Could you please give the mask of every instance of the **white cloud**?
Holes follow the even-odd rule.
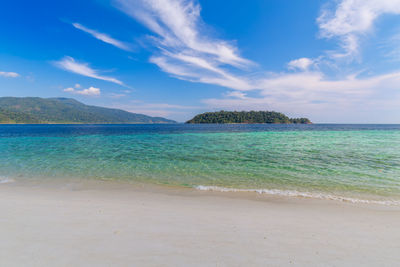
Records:
[[[192,58],[193,61],[197,60],[196,64],[191,64],[187,61],[190,56],[187,56],[183,62],[174,60],[174,58],[170,57],[159,56],[157,57],[152,57],[150,61],[158,66],[162,70],[176,77],[187,81],[218,85],[229,88],[241,90],[248,90],[252,88],[248,81],[243,77],[239,77],[232,75],[225,71],[221,69],[216,68],[215,72],[209,69],[214,67],[210,65],[203,68],[193,66],[205,63],[202,59],[196,58]],[[184,64],[186,60],[187,64]]]
[[[205,25],[200,16],[200,6],[194,0],[117,0],[118,6],[121,10],[139,21],[155,34],[151,39],[159,49],[157,54],[150,58],[150,62],[156,64],[164,71],[180,79],[189,81],[216,84],[227,87],[242,88],[247,88],[246,82],[240,78],[235,77],[228,72],[227,68],[234,68],[245,69],[255,64],[254,63],[240,56],[234,42],[230,42],[209,36],[204,29]]]
[[[172,48],[189,49],[195,52],[203,53],[215,56],[217,61],[232,65],[246,65],[251,62],[239,56],[237,52],[237,48],[226,41],[205,37],[201,32],[201,27],[200,6],[193,1],[189,0],[117,0],[119,6],[123,11],[139,20],[151,30],[158,35],[158,43],[165,47]]]
[[[342,79],[336,80],[329,80],[322,72],[304,72],[292,74],[276,74],[271,77],[258,80],[258,89],[253,92],[254,96],[250,97],[240,91],[228,93],[221,98],[204,99],[203,102],[211,109],[224,109],[249,110],[253,109],[266,110],[278,110],[290,114],[306,116],[313,115],[314,118],[320,121],[326,121],[338,122],[337,118],[342,116],[342,122],[348,119],[347,122],[356,122],[357,120],[369,122],[367,118],[373,115],[365,117],[366,114],[384,110],[399,113],[398,104],[400,100],[400,90],[397,88],[400,83],[400,71],[386,74],[360,78],[355,75],[350,75]],[[355,114],[362,112],[357,119],[354,118]]]
[[[75,85],[75,88],[70,87],[63,90],[65,92],[87,96],[98,96],[101,94],[101,90],[98,88],[92,87],[92,86],[86,89],[80,90],[78,90],[76,89],[81,87],[76,85],[78,85],[79,84]]]
[[[247,95],[244,93],[240,91],[231,91],[225,94],[226,97],[231,97],[239,99],[247,99]]]
[[[131,49],[128,45],[121,41],[115,39],[106,34],[98,32],[98,31],[91,29],[88,28],[78,23],[72,23],[72,25],[76,28],[85,32],[91,35],[95,38],[104,42],[112,45],[123,50],[130,51]]]
[[[359,39],[370,32],[373,28],[374,23],[378,17],[384,14],[400,14],[400,0],[342,0],[338,2],[335,10],[324,9],[317,20],[320,28],[321,36],[327,38],[339,37],[344,53],[334,53],[333,56],[337,57],[356,56],[359,52]]]
[[[303,71],[307,71],[314,63],[314,62],[312,59],[308,58],[301,58],[293,60],[288,63],[288,68],[291,69],[298,69]]]
[[[138,113],[145,114],[150,116],[154,116],[167,117],[173,115],[181,117],[186,117],[188,110],[198,109],[201,107],[180,105],[164,103],[144,103],[140,101],[132,101],[129,103],[124,104],[120,103],[116,103],[110,106],[112,108],[116,108],[125,110],[134,113]]]
[[[97,70],[90,68],[88,64],[86,63],[82,63],[76,62],[74,58],[67,56],[65,57],[59,61],[55,62],[55,65],[63,69],[74,73],[93,78],[107,81],[115,83],[121,85],[125,85],[121,81],[115,78],[100,75]]]
[[[75,89],[71,87],[67,88],[66,88],[62,91],[67,92],[71,92],[71,93],[75,92]]]
[[[337,69],[327,66],[333,63],[323,56],[312,59],[304,57],[290,61],[287,66],[289,70],[298,70],[298,72],[266,72],[262,74],[252,75],[248,69],[257,65],[239,55],[239,50],[234,43],[211,37],[200,15],[200,6],[196,0],[116,0],[120,9],[142,23],[154,34],[151,39],[157,50],[150,58],[150,62],[154,63],[163,71],[178,79],[222,86],[231,89],[220,98],[203,99],[208,108],[239,109],[274,109],[297,114],[331,114],[344,113],[354,114],[359,110],[366,112],[379,109],[396,109],[396,104],[385,105],[382,103],[395,103],[395,100],[400,100],[400,92],[396,86],[400,81],[400,72],[394,71],[389,73],[371,76],[360,76],[358,70],[350,71],[351,75],[340,77],[338,73],[333,73],[341,68],[335,65]],[[322,38],[338,38],[342,51],[334,51],[330,55],[336,58],[347,56],[350,60],[359,53],[359,46],[361,38],[371,32],[376,18],[384,14],[400,14],[400,0],[338,0],[333,12],[325,8],[317,20]],[[322,71],[323,67],[328,67],[332,78]],[[139,107],[143,110],[155,108]]]
[[[192,109],[197,107],[192,106],[188,106],[172,104],[164,103],[144,103],[140,104],[136,103],[134,107],[138,107],[142,109],[146,108],[147,109]]]
[[[15,78],[21,76],[17,73],[13,72],[6,72],[0,71],[0,76],[11,78]]]

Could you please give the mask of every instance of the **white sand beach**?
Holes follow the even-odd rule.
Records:
[[[400,261],[400,207],[345,203],[332,201],[262,196],[256,194],[204,192],[191,189],[164,188],[105,183],[100,186],[90,186],[73,183],[64,186],[35,184],[23,185],[16,183],[0,184],[0,266],[6,266],[397,266]]]

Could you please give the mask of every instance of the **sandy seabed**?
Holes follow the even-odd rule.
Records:
[[[391,207],[366,204],[355,204],[330,201],[264,196],[247,193],[229,193],[207,192],[179,188],[102,182],[95,185],[75,182],[59,183],[9,183],[0,185],[0,266],[218,266],[398,266],[400,261],[400,207]]]

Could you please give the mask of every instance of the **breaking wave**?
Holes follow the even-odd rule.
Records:
[[[228,188],[216,186],[208,186],[200,185],[195,187],[197,190],[206,191],[229,192],[253,192],[261,194],[275,195],[280,196],[293,197],[308,198],[315,199],[330,200],[346,202],[355,203],[369,204],[388,205],[392,206],[396,205],[400,205],[400,201],[394,200],[371,200],[354,198],[320,193],[302,192],[294,190],[265,189],[248,189]]]
[[[10,178],[4,177],[0,177],[0,184],[10,183],[15,182],[15,180]]]

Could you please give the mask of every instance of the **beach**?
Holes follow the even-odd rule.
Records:
[[[238,266],[396,266],[400,259],[400,207],[291,197],[268,196],[255,193],[211,192],[185,188],[96,181],[38,182],[13,182],[0,184],[0,211],[0,256],[1,266]]]
[[[400,266],[400,19],[400,0],[326,0],[310,1],[254,0],[250,1],[176,0],[155,0],[33,1],[2,1],[0,12],[0,81],[0,267],[190,267],[194,266],[243,267],[297,266],[306,267],[385,267]]]

